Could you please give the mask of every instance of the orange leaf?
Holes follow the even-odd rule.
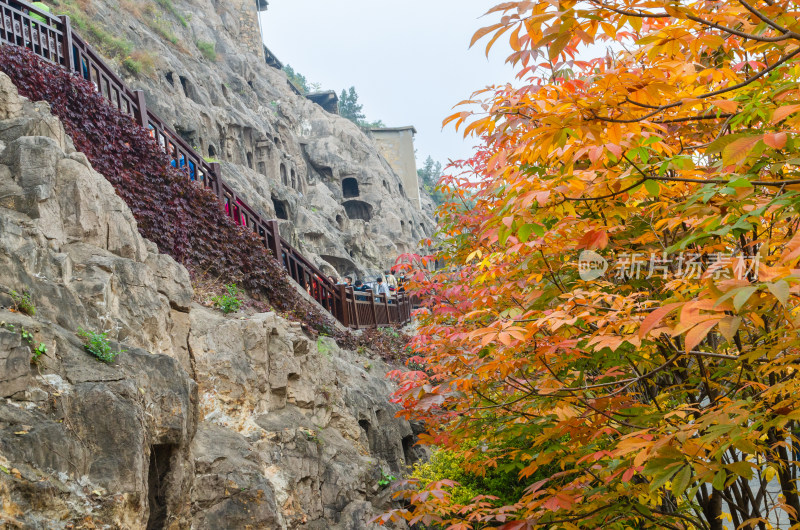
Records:
[[[720,100],[716,101],[712,101],[711,104],[717,107],[723,111],[729,113],[733,113],[737,111],[739,107],[739,103],[735,101],[727,100]]]
[[[762,135],[757,135],[736,139],[725,147],[722,152],[722,161],[725,166],[737,164],[745,159],[752,151],[758,142],[762,139]]]
[[[643,338],[651,330],[665,317],[671,312],[683,305],[682,301],[677,303],[671,303],[656,309],[645,318],[639,330],[639,336]]]
[[[780,258],[781,262],[790,262],[797,258],[800,254],[800,232],[797,232],[788,243],[786,246],[786,248]]]
[[[784,132],[778,132],[780,133],[769,134],[765,134],[763,138],[764,143],[768,146],[774,149],[782,149],[785,145],[787,141],[788,135]]]
[[[498,23],[491,26],[485,27],[479,30],[474,34],[470,43],[470,48],[480,39],[489,33],[503,26],[503,23]]]
[[[777,123],[781,121],[790,115],[800,110],[800,105],[795,104],[793,105],[788,105],[777,108],[773,114],[771,121],[772,124]]]
[[[607,232],[600,230],[589,230],[578,242],[577,248],[583,248],[591,250],[596,249],[604,249],[608,244],[609,240]]]
[[[698,324],[687,333],[685,339],[685,347],[687,354],[704,339],[711,330],[722,318],[713,318]]]

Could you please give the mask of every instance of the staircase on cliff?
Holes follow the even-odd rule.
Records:
[[[386,295],[358,294],[343,285],[336,285],[280,235],[277,220],[267,220],[244,201],[222,178],[220,164],[207,162],[157,115],[147,108],[143,91],[130,89],[80,35],[71,28],[69,17],[51,15],[26,2],[11,0],[0,0],[0,43],[25,47],[43,59],[66,68],[94,84],[97,90],[120,112],[131,117],[144,128],[169,157],[173,166],[184,171],[188,179],[211,190],[217,197],[226,215],[258,236],[265,248],[269,249],[295,282],[346,327],[358,329],[408,323],[411,319],[412,302],[410,297],[401,292],[392,298]]]

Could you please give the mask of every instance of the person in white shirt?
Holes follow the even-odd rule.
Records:
[[[390,292],[388,286],[383,281],[383,277],[378,277],[376,281],[377,282],[374,291],[375,296],[379,296],[382,294],[386,294],[389,298]]]

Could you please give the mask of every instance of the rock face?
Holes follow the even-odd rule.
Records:
[[[351,122],[328,112],[292,90],[283,72],[267,66],[260,43],[256,3],[251,0],[172,0],[173,14],[152,1],[138,2],[107,0],[83,2],[92,21],[116,36],[122,36],[156,59],[153,73],[125,79],[133,86],[145,91],[147,103],[190,144],[206,155],[222,162],[223,175],[239,193],[269,218],[283,218],[282,234],[327,273],[369,275],[392,265],[398,253],[415,251],[419,240],[432,234],[434,225],[429,213],[412,202],[403,191],[400,179],[381,155],[373,140]],[[196,43],[214,44],[216,60],[205,58]],[[183,14],[185,26],[174,14]],[[163,37],[171,33],[174,43]]]
[[[193,294],[187,271],[139,236],[131,213],[106,180],[74,148],[45,103],[30,103],[18,97],[8,78],[0,74],[0,398],[0,527],[45,529],[66,528],[184,529],[293,528],[352,530],[372,527],[368,522],[380,509],[382,473],[396,473],[416,458],[410,425],[396,418],[385,397],[391,390],[383,377],[386,369],[380,362],[340,349],[329,339],[311,340],[296,326],[273,313],[229,317],[192,303]],[[112,364],[104,364],[87,353],[78,331],[106,332],[113,350],[125,349]],[[28,293],[37,308],[33,317],[14,310],[12,291]],[[36,365],[31,362],[34,348],[47,347]]]

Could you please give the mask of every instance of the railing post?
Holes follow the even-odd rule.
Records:
[[[68,71],[74,71],[74,66],[73,43],[70,17],[66,15],[61,15],[60,18],[62,25],[62,53],[65,64],[64,65]]]
[[[274,220],[266,221],[266,226],[269,232],[271,232],[273,236],[273,242],[269,249],[274,255],[276,259],[283,268],[284,266],[282,256],[280,238],[280,234],[278,225],[278,221]]]
[[[358,302],[354,289],[353,291],[352,287],[348,293],[347,292],[348,296],[352,294],[353,300],[353,306],[355,322],[355,328],[360,330],[361,326],[358,308]],[[347,304],[349,309],[349,298],[346,298]]]
[[[369,299],[370,301],[373,320],[374,325],[377,329],[378,326],[377,315],[374,292],[371,290],[369,290]]]
[[[388,297],[387,293],[382,293],[381,296],[383,301],[386,318],[386,321],[387,325],[391,325],[391,316],[389,312]]]
[[[144,91],[140,90],[134,91],[136,108],[135,111],[134,116],[138,124],[148,130],[149,121]]]
[[[347,296],[346,285],[343,284],[338,286],[338,292],[341,302],[340,306],[341,308],[341,316],[339,319],[345,327],[350,328],[350,321],[349,306],[347,302]]]
[[[222,200],[223,193],[222,189],[221,168],[220,164],[218,162],[214,162],[209,164],[209,166],[213,174],[214,178],[214,183],[212,187],[212,191]]]

